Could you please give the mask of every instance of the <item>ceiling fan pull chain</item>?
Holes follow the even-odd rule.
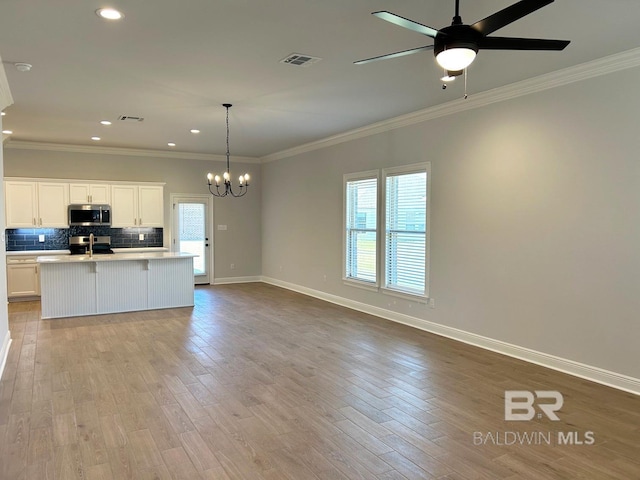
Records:
[[[468,69],[465,68],[464,73],[465,86],[464,89],[464,97],[465,101],[468,97],[467,90],[467,75]]]

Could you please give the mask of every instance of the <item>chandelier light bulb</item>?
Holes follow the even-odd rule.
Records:
[[[213,175],[212,173],[208,173],[207,175],[208,183],[211,184],[211,180],[213,179]]]
[[[208,174],[208,186],[211,194],[216,197],[224,197],[228,196],[239,197],[244,196],[247,192],[249,184],[248,182],[249,178],[248,174],[239,176],[239,189],[234,192],[231,180],[230,167],[229,129],[229,109],[233,105],[226,103],[221,106],[226,107],[226,171],[222,174],[224,184],[220,185],[221,176],[215,175],[215,188],[212,190],[211,178],[211,174]],[[193,129],[191,133],[196,133]]]

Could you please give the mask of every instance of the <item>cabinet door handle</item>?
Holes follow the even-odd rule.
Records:
[[[33,219],[33,224],[34,226],[37,225],[35,217]]]
[[[137,225],[137,220],[138,219],[134,218],[134,225]]]
[[[39,222],[40,227],[42,224],[42,220],[40,217]]]
[[[142,219],[139,219],[139,224],[141,227],[142,223]]]

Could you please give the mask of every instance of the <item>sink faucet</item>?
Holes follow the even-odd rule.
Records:
[[[90,233],[89,238],[89,256],[92,257],[93,255],[94,236],[94,234],[92,233]]]

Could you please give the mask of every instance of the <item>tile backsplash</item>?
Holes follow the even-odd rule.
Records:
[[[75,226],[68,228],[6,229],[6,251],[54,250],[68,250],[69,236],[88,235],[92,233],[96,235],[111,235],[111,248],[163,247],[163,228],[121,228],[99,227],[80,227]],[[44,242],[39,241],[39,235],[44,235]],[[144,240],[139,240],[139,234],[144,234]]]

